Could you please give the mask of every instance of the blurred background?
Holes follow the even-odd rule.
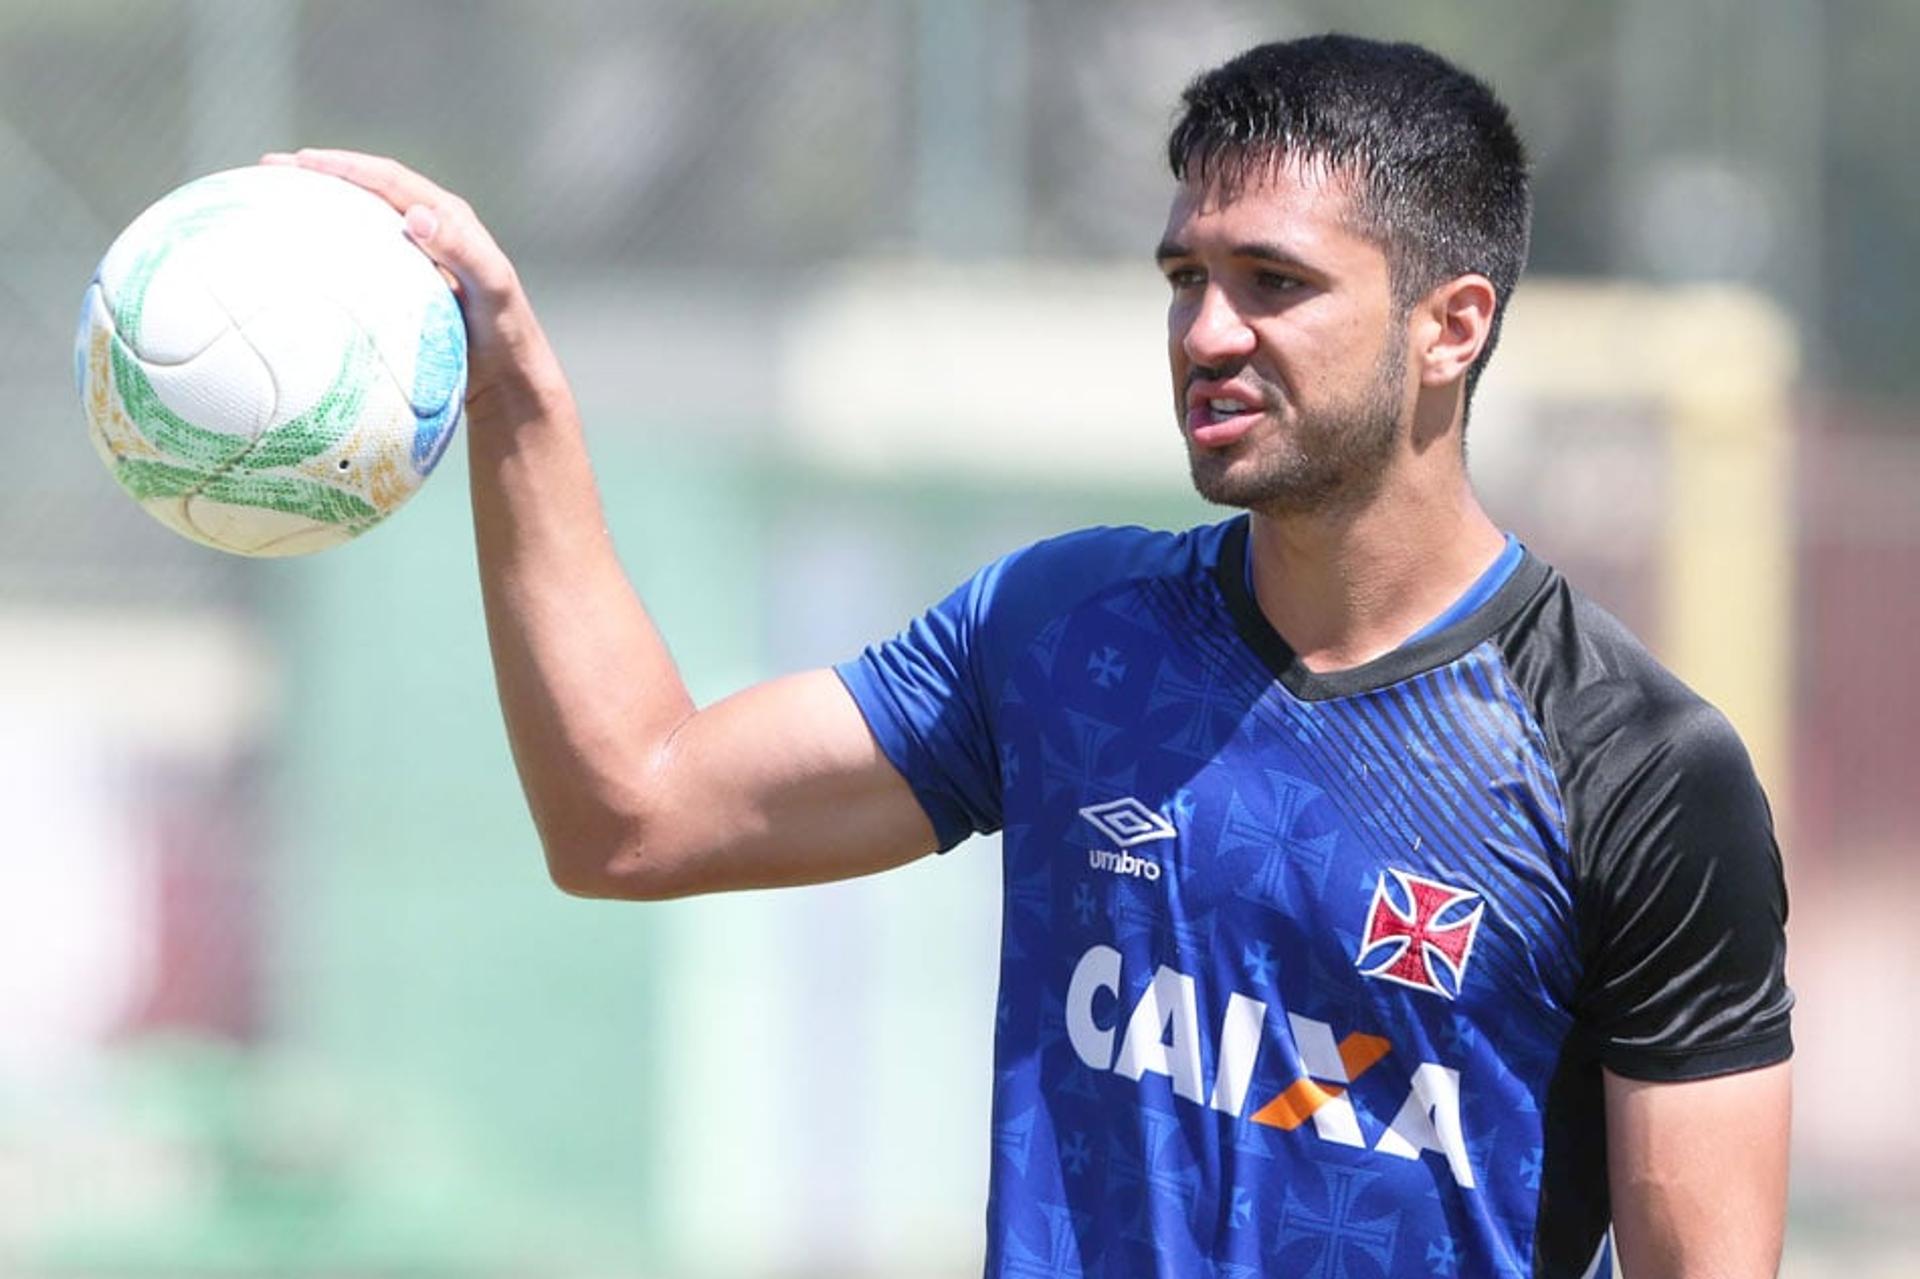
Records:
[[[836,660],[897,626],[993,554],[1084,522],[1178,525],[1217,517],[1190,497],[1164,390],[1163,289],[1149,261],[1169,192],[1161,141],[1186,78],[1254,41],[1332,28],[1422,40],[1488,78],[1509,102],[1536,161],[1534,259],[1472,425],[1475,470],[1491,509],[1632,625],[1739,722],[1776,803],[1792,883],[1798,1098],[1789,1276],[1920,1274],[1920,1108],[1913,1085],[1920,795],[1909,742],[1920,708],[1906,653],[1920,621],[1919,169],[1911,163],[1920,9],[1907,0],[1559,0],[1527,4],[1107,0],[0,0],[0,382],[22,483],[0,524],[0,1276],[962,1276],[980,1271],[998,881],[990,839],[868,883],[659,906],[575,902],[549,888],[498,725],[475,584],[460,450],[405,512],[359,542],[303,562],[245,562],[188,545],[135,509],[92,455],[70,379],[73,317],[96,258],[139,209],[185,179],[302,142],[392,152],[470,197],[515,259],[577,384],[618,543],[703,700],[770,673]]]

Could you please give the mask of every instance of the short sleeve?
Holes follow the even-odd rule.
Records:
[[[998,830],[1003,822],[1001,760],[995,715],[1014,666],[1049,627],[1085,603],[1145,579],[1182,578],[1211,571],[1231,522],[1177,534],[1132,527],[1098,527],[1074,531],[1021,548],[988,565],[896,636],[835,667],[885,755],[908,782],[932,823],[943,852],[974,833]]]
[[[910,785],[934,827],[942,852],[973,834],[1000,828],[1000,776],[980,667],[981,627],[999,565],[981,571],[891,639],[867,647],[858,657],[835,666],[885,755]]]
[[[1602,1063],[1618,1074],[1651,1082],[1695,1079],[1768,1065],[1791,1056],[1790,1015],[1793,999],[1784,977],[1786,892],[1769,810],[1744,748],[1725,718],[1701,701],[1676,706],[1647,709],[1590,760],[1580,781],[1585,797],[1575,843],[1584,845],[1580,899],[1586,972],[1578,1012],[1597,1040]]]

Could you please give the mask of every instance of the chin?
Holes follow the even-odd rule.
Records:
[[[1233,459],[1218,453],[1190,452],[1190,476],[1194,489],[1203,500],[1216,505],[1273,515],[1308,514],[1339,505],[1342,495],[1354,487],[1351,476],[1318,470],[1301,464],[1275,465],[1275,459]]]
[[[1228,468],[1196,464],[1190,469],[1193,488],[1202,499],[1212,504],[1241,509],[1265,508],[1282,496],[1271,483],[1261,482],[1261,477],[1245,477],[1233,474]]]

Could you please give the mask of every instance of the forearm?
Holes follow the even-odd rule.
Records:
[[[498,692],[516,765],[556,883],[574,892],[601,892],[610,861],[643,837],[647,783],[666,737],[695,709],[669,653],[619,564],[605,521],[575,404],[523,294],[500,315],[507,371],[478,391],[469,404],[470,479],[481,584]]]

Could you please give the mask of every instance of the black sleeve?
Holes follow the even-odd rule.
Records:
[[[1686,1080],[1754,1068],[1789,1057],[1791,995],[1784,976],[1786,892],[1768,807],[1743,746],[1726,720],[1704,702],[1642,708],[1643,725],[1625,724],[1594,770],[1594,791],[1571,806],[1585,974],[1578,1011],[1609,1070],[1643,1080]]]
[[[1582,971],[1574,1008],[1581,1036],[1604,1066],[1621,1075],[1649,1081],[1684,1081],[1755,1068],[1789,1058],[1792,996],[1785,979],[1786,890],[1768,806],[1743,745],[1725,718],[1667,671],[1617,621],[1555,577],[1505,643],[1509,666],[1543,726],[1564,803]]]

